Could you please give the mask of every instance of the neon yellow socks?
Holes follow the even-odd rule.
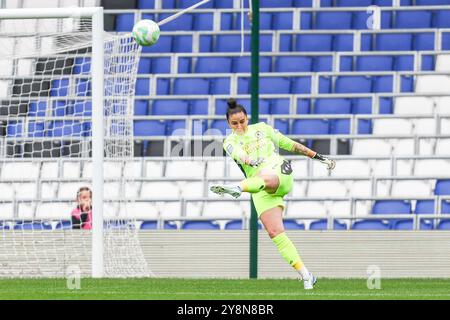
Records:
[[[242,181],[240,187],[243,192],[256,193],[261,191],[265,189],[265,184],[264,179],[258,176],[248,178]]]
[[[272,238],[272,239],[278,250],[284,259],[293,267],[294,267],[304,280],[309,279],[310,275],[309,271],[307,269],[304,265],[294,245],[284,232],[283,232]]]

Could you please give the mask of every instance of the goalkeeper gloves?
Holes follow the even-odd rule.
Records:
[[[311,158],[317,160],[327,165],[327,169],[330,171],[334,169],[336,165],[336,164],[335,160],[329,159],[318,153],[317,153]]]

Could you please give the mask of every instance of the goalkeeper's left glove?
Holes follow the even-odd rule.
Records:
[[[334,169],[336,165],[336,164],[335,160],[329,159],[318,153],[317,153],[311,158],[317,160],[327,165],[327,169],[330,171]]]

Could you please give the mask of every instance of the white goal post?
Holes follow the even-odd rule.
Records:
[[[19,160],[29,160],[39,167],[36,181],[15,177],[2,181],[5,190],[14,190],[12,200],[5,199],[1,205],[12,206],[11,220],[5,212],[0,219],[4,241],[0,248],[0,275],[24,277],[28,276],[27,265],[35,265],[32,276],[62,276],[70,255],[55,244],[57,235],[62,237],[64,244],[78,241],[78,232],[69,228],[55,230],[55,221],[68,219],[67,211],[63,213],[64,217],[42,210],[43,204],[54,202],[43,185],[56,185],[53,192],[55,197],[66,203],[74,202],[62,190],[70,184],[66,180],[68,173],[61,174],[63,166],[69,163],[80,166],[87,172],[88,164],[92,163],[91,176],[80,172],[72,185],[91,185],[92,201],[91,276],[97,278],[103,277],[148,276],[149,271],[141,250],[137,233],[135,212],[126,213],[135,197],[126,198],[123,185],[127,183],[121,175],[114,178],[104,172],[104,161],[110,160],[123,168],[133,156],[133,133],[134,89],[140,50],[129,35],[118,36],[105,33],[103,27],[103,7],[80,8],[0,9],[0,50],[5,49],[0,62],[13,71],[0,73],[0,98],[4,111],[5,130],[1,150],[2,177],[7,174],[7,166],[11,167],[12,159],[17,159],[16,170],[20,171]],[[37,191],[37,195],[24,199],[20,198],[19,184],[28,184]],[[53,224],[49,230],[37,230],[25,228],[25,220]],[[117,195],[105,196],[105,177],[118,186]],[[50,178],[44,174],[44,167],[59,167],[59,174]],[[114,213],[103,212],[106,203],[117,209]],[[20,206],[25,203],[30,205],[30,211],[21,211]],[[82,256],[75,243],[70,249]],[[46,252],[32,252],[37,246]],[[77,161],[60,162],[63,157]],[[51,269],[56,260],[58,268]]]

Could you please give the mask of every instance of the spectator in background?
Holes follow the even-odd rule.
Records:
[[[88,230],[92,229],[92,191],[87,187],[82,187],[78,190],[76,198],[77,206],[71,213],[72,227],[74,229],[81,229]]]

